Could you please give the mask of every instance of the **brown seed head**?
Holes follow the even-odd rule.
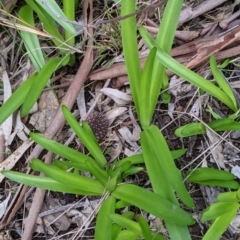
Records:
[[[86,120],[89,125],[90,126],[98,141],[101,142],[105,137],[106,136],[109,125],[108,119],[106,117],[102,112],[92,111],[89,115]]]

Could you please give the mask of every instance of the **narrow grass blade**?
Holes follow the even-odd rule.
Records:
[[[28,186],[36,187],[48,190],[66,193],[76,194],[81,195],[85,195],[92,196],[92,195],[96,196],[96,193],[91,192],[90,188],[89,191],[82,191],[78,189],[74,188],[74,186],[64,185],[48,177],[42,177],[30,175],[23,173],[16,172],[14,171],[4,170],[0,172],[7,178],[19,183],[24,184]]]
[[[37,75],[37,73],[35,73],[26,80],[11,96],[0,108],[0,125],[23,104],[30,88],[33,83],[34,82]]]
[[[63,9],[65,16],[66,14],[67,19],[72,20],[70,21],[75,21],[75,12],[76,12],[75,8],[75,4],[76,0],[63,0]],[[68,45],[73,46],[75,45],[75,39],[74,34],[66,30],[65,31],[65,39]]]
[[[78,169],[83,171],[87,171],[89,170],[85,163],[86,160],[90,161],[91,163],[96,164],[94,160],[90,157],[64,145],[55,141],[45,137],[42,135],[34,133],[30,133],[30,137],[37,143],[49,151],[50,151],[70,161],[78,163]]]
[[[156,43],[165,53],[169,54],[173,44],[174,36],[177,26],[180,13],[182,8],[183,0],[168,0],[164,10],[164,12],[158,33],[156,39]],[[168,78],[165,71],[165,67],[157,58],[153,67],[153,74],[151,87],[152,101],[151,108],[151,112],[153,112],[158,98],[159,93],[161,89],[166,89],[168,86]],[[162,96],[163,102],[169,102],[170,98],[169,94],[166,91]]]
[[[76,34],[76,30],[74,29],[73,24],[68,22],[68,20],[63,12],[56,2],[57,1],[51,0],[36,0],[37,3],[54,19],[58,23],[66,30],[72,34]],[[64,21],[65,20],[67,21]]]
[[[140,90],[139,94],[141,97],[141,103],[139,117],[142,128],[148,127],[150,124],[152,119],[153,113],[151,110],[153,101],[152,102],[152,97],[154,94],[151,90],[151,82],[153,66],[155,58],[156,52],[156,48],[152,48],[147,58],[141,77],[140,86]],[[154,91],[157,91],[159,95],[159,89],[155,88]],[[155,102],[154,109],[156,104]]]
[[[210,65],[212,73],[219,86],[227,95],[232,101],[232,102],[236,109],[237,107],[237,103],[235,97],[229,84],[225,78],[224,78],[222,74],[219,70],[217,66],[216,58],[215,55],[212,55],[210,58]]]
[[[127,157],[115,163],[115,166],[116,168],[120,166],[126,162],[129,161],[131,162],[131,165],[135,164],[144,163],[144,159],[142,154],[135,154],[137,155],[133,155],[129,157]],[[171,151],[171,154],[173,159],[177,159],[183,155],[184,153],[185,155],[186,149],[177,149],[179,150],[175,150]]]
[[[76,119],[73,116],[67,107],[63,105],[62,107],[62,111],[66,120],[70,126],[76,134],[80,139],[84,145],[88,150],[93,157],[99,165],[100,166],[103,168],[107,163],[106,159],[90,127],[85,122],[81,127],[80,125]]]
[[[39,37],[35,34],[23,31],[20,31],[20,34],[25,46],[28,53],[28,55],[31,60],[31,61],[38,72],[41,70],[45,63],[45,62],[41,48],[38,38]],[[20,18],[22,19],[29,24],[34,27],[33,12],[31,8],[27,5],[26,5],[20,9],[19,14]]]
[[[133,16],[125,19],[121,21],[121,27],[122,43],[124,56],[130,83],[130,86],[133,98],[136,108],[138,114],[139,116],[140,110],[140,102],[139,90],[141,74],[140,62],[139,58],[138,49],[137,37],[136,28],[136,20],[135,16]],[[131,13],[135,11],[135,0],[122,0],[121,3],[121,16],[123,16]]]
[[[45,12],[43,8],[32,0],[25,0],[27,3],[32,9],[32,10],[36,12],[40,20],[43,24],[44,29],[53,37],[52,41],[54,42],[55,46],[60,47],[62,46],[62,42],[64,42],[64,39],[59,31],[55,21],[54,20],[50,15]],[[63,49],[59,48],[60,51],[63,51],[61,50]]]
[[[110,218],[109,219],[109,215],[114,213],[115,211],[115,205],[116,201],[114,197],[112,196],[107,197],[102,204],[97,216],[96,226],[95,231],[94,239],[97,240],[112,240],[112,226],[113,224]]]
[[[74,186],[74,188],[87,192],[87,191],[95,193],[96,195],[100,195],[103,194],[104,188],[97,180],[92,179],[79,175],[73,174],[75,173],[66,172],[53,165],[45,164],[41,161],[37,159],[33,159],[30,165],[30,167],[34,170],[42,172],[47,176],[67,186]]]
[[[42,91],[46,85],[49,79],[55,70],[58,70],[56,69],[62,65],[60,65],[62,60],[61,58],[55,58],[50,60],[44,65],[44,66],[38,74],[29,91],[25,101],[23,105],[20,113],[22,117],[27,115],[30,110],[39,97]]]
[[[111,194],[118,199],[128,202],[133,205],[145,211],[165,220],[171,222],[176,223],[182,225],[190,225],[194,223],[194,219],[187,213],[178,206],[169,201],[161,196],[155,193],[149,191],[137,186],[130,184],[125,184],[123,185],[119,185]],[[152,204],[156,202],[158,204]]]
[[[238,111],[232,102],[232,101],[226,94],[225,92],[224,92],[213,84],[194,72],[187,68],[183,65],[178,62],[165,52],[159,47],[157,45],[148,32],[142,27],[140,27],[139,30],[141,35],[149,48],[152,49],[153,47],[157,47],[157,57],[160,62],[165,66],[171,70],[171,71],[185,79],[187,81],[200,88],[210,94],[216,98],[221,101],[234,111]]]

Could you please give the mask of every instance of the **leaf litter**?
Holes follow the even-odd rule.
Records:
[[[108,120],[109,126],[107,131],[101,142],[102,149],[106,150],[109,161],[126,156],[130,156],[141,152],[139,141],[140,129],[130,93],[126,71],[122,57],[121,48],[114,48],[112,43],[110,47],[99,54],[103,54],[102,59],[88,75],[90,79],[72,101],[71,104],[77,102],[75,110],[77,111],[76,118],[87,119],[87,115],[92,111],[97,111],[105,115]],[[209,73],[208,57],[215,52],[217,60],[221,60],[239,55],[240,50],[237,43],[239,39],[238,28],[233,28],[239,20],[238,3],[224,0],[220,1],[209,1],[196,2],[186,1],[180,17],[178,31],[175,36],[175,44],[170,54],[177,60],[204,75]],[[76,239],[81,236],[91,239],[95,213],[100,200],[87,199],[78,201],[75,196],[61,194],[55,198],[49,192],[45,199],[51,199],[52,204],[44,203],[37,221],[38,227],[35,231],[48,235],[49,239]],[[194,115],[206,123],[213,117],[204,110],[211,100],[213,109],[224,115],[228,115],[227,109],[217,104],[207,95],[196,94],[196,89],[191,85],[178,78],[168,71],[167,75],[171,76],[169,92],[171,92],[173,98],[168,108],[159,101],[153,121],[159,127],[164,114],[169,114],[170,120],[164,130],[168,136],[169,144],[172,150],[182,147],[190,148],[190,139],[179,140],[173,134],[173,129],[191,121]],[[51,91],[42,92],[43,105],[39,100],[35,123],[32,121],[34,113],[27,119],[20,119],[19,113],[16,113],[15,122],[12,129],[12,123],[7,127],[8,137],[12,136],[11,141],[7,141],[12,150],[10,156],[3,156],[4,160],[0,165],[1,169],[11,169],[16,166],[21,171],[26,171],[26,163],[28,156],[31,157],[30,148],[33,143],[27,137],[28,131],[39,131],[45,133],[56,117],[58,104],[67,93],[66,88]],[[191,150],[185,159],[180,159],[178,163],[181,169],[185,167],[191,168],[204,162],[209,166],[218,167],[237,172],[237,163],[233,164],[231,159],[239,159],[239,137],[233,138],[220,135],[207,130],[207,141],[200,136],[196,138]],[[1,66],[5,68],[4,76],[8,78],[11,87],[7,90],[3,88],[4,96],[11,94],[11,90],[15,90],[22,78],[17,73],[26,67],[22,62],[26,61],[27,56],[14,50],[14,44],[5,40],[10,36],[13,38],[15,30],[9,28],[9,32],[5,31],[0,34]],[[98,26],[94,36],[99,47],[114,39],[110,21],[107,28],[103,28],[104,24]],[[160,22],[161,10],[157,9],[154,13],[145,13],[145,28],[155,34]],[[190,186],[194,198],[198,205],[197,210],[202,211],[211,201],[204,196],[206,189]],[[200,239],[208,226],[204,224],[196,224],[191,233],[197,237],[192,239]],[[231,229],[224,234],[225,239],[231,239],[238,233],[236,229],[238,215],[231,225]],[[237,67],[230,76],[230,85],[238,91],[239,85]],[[9,221],[14,239],[19,239],[22,233],[12,219]],[[73,197],[68,204],[74,207],[70,210],[61,210],[63,206],[59,200],[64,197],[69,198]],[[64,143],[72,133],[66,126],[59,136],[59,140]],[[149,220],[153,228],[162,229],[165,235],[163,224],[150,216]],[[79,142],[73,137],[73,141],[67,142],[74,148],[84,150]],[[9,11],[14,7],[15,1],[3,1],[3,5]],[[42,221],[39,217],[53,209],[57,211],[49,214],[52,218]],[[148,181],[146,176],[139,174],[131,181]],[[108,8],[113,16],[120,9],[118,4]],[[103,4],[98,4],[95,8],[102,7],[101,12],[104,21],[106,16]],[[9,200],[11,194],[6,194],[5,200],[2,200],[1,209]],[[11,55],[15,57],[10,61],[17,64],[9,66],[6,60]],[[74,74],[77,70],[77,66],[67,68]],[[8,187],[3,185],[3,178],[0,178],[2,183],[2,190],[7,192]],[[141,59],[141,66],[145,63],[144,53]],[[0,26],[3,30],[4,23],[1,17]],[[4,87],[8,86],[6,81],[1,80]],[[20,44],[19,36],[13,39]],[[234,63],[237,66],[239,60],[236,58]],[[61,222],[62,215],[67,218]],[[6,184],[15,184],[6,180]],[[23,212],[20,204],[19,213]],[[43,126],[38,127],[36,121]],[[237,81],[231,81],[236,76]],[[210,192],[216,192],[213,187]],[[56,214],[60,216],[59,223]],[[57,219],[54,224],[51,219]],[[104,29],[105,35],[100,33]],[[49,93],[51,100],[47,99]],[[24,205],[29,211],[29,206]],[[31,208],[32,202],[28,202]],[[54,101],[53,105],[48,102]],[[83,229],[78,232],[77,228]],[[141,50],[145,51],[143,45]],[[53,131],[57,132],[58,127]],[[107,80],[108,84],[103,84]],[[209,199],[211,194],[207,194]],[[60,209],[60,213],[55,213]],[[17,188],[16,184],[12,187]]]

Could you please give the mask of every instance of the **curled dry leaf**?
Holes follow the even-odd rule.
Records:
[[[210,145],[214,145],[215,146],[211,147],[211,153],[214,160],[221,168],[226,170],[226,168],[224,162],[223,150],[222,146],[220,142],[220,139],[215,132],[212,131],[207,128],[206,127],[206,131],[209,141]]]
[[[131,137],[130,140],[134,142],[138,141],[140,138],[141,129],[134,116],[132,112],[132,110],[133,109],[129,108],[129,116],[133,124],[133,132]]]
[[[239,180],[240,178],[240,167],[236,165],[237,166],[233,166],[231,170],[231,173],[235,175]]]
[[[118,158],[119,156],[122,152],[123,145],[122,142],[118,136],[115,131],[113,131],[114,139],[115,140],[111,139],[112,144],[111,145],[111,150],[109,154],[111,157],[110,162],[111,162]]]
[[[28,136],[27,138],[26,134],[28,135],[30,131],[22,122],[20,115],[20,114],[19,110],[15,116],[16,120],[15,118],[14,123],[15,121],[14,126],[14,130],[12,134],[10,136],[7,142],[10,145],[14,139],[16,135],[23,141],[27,141],[28,140]]]
[[[230,224],[229,229],[230,230],[232,234],[239,234],[240,232],[239,225],[240,227],[240,217],[239,212],[235,217]],[[239,240],[239,236],[238,239]]]
[[[184,83],[184,81],[180,78],[175,75],[172,77],[171,78],[169,86],[169,92],[176,97],[178,97],[182,95],[184,95],[189,92],[193,90],[195,88],[192,84]]]
[[[108,88],[103,88],[102,87],[101,92],[109,97],[114,101],[120,106],[126,105],[127,104],[131,102],[132,102],[132,97],[128,94],[127,93],[123,93],[123,92],[116,89]]]
[[[109,126],[111,126],[111,125],[117,117],[122,115],[123,113],[127,111],[127,108],[125,107],[116,107],[112,109],[106,113],[106,116],[109,121]]]
[[[2,66],[0,69],[0,79],[2,79],[4,91],[4,101],[5,103],[12,94],[11,84],[7,73],[5,69]],[[11,133],[12,129],[12,115],[10,115],[4,123],[0,126],[2,129],[3,134],[5,138],[5,145],[7,145],[7,141]]]
[[[23,144],[10,155],[5,161],[0,164],[0,170],[11,170],[17,162],[22,156],[25,152],[33,143],[34,142],[30,140],[26,140],[28,141],[23,142]],[[1,173],[0,175],[0,183],[5,178]]]
[[[70,219],[67,217],[66,213],[65,213],[57,212],[59,213],[54,213],[46,216],[44,217],[44,221],[48,223],[47,225],[54,224],[56,228],[60,230],[61,231],[66,231],[70,227],[71,223]],[[44,202],[42,209],[44,211],[60,206],[59,201],[47,195],[46,198],[46,205]]]
[[[0,203],[0,218],[2,218],[6,211],[8,205],[8,201],[9,201],[11,196],[11,192],[9,192],[8,195],[5,200]]]
[[[132,147],[134,151],[137,151],[139,149],[139,145],[135,142],[134,142],[130,139],[132,139],[132,134],[129,129],[125,126],[124,126],[118,130],[124,140]]]
[[[202,108],[201,110],[202,106],[204,108],[206,105],[209,99],[209,95],[207,94],[203,94],[205,95],[202,95],[199,97],[198,98],[194,103],[189,112],[189,114],[196,116],[199,116],[200,112],[202,112]]]

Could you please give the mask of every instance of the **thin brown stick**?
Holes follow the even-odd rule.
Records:
[[[67,107],[71,109],[76,99],[78,94],[86,79],[92,67],[93,62],[92,43],[93,45],[92,37],[92,33],[93,35],[92,29],[89,28],[88,31],[90,38],[88,42],[88,48],[86,54],[80,67],[76,75],[65,96],[62,101],[62,104],[66,105]],[[37,189],[34,196],[33,202],[31,206],[22,237],[22,239],[31,240],[36,220],[41,209],[42,204],[45,194],[45,190]],[[60,131],[65,123],[65,119],[64,118],[60,107],[54,119],[46,131],[45,136],[52,138]],[[87,23],[92,20],[92,0],[86,0],[84,6],[84,12],[88,14],[86,14],[86,19]],[[35,157],[38,157],[42,150],[42,147],[36,146],[31,154],[28,159],[29,160]],[[52,158],[45,159],[45,163],[52,163]]]
[[[65,105],[71,109],[75,101],[80,90],[88,76],[93,64],[93,50],[92,52],[93,41],[92,36],[93,30],[89,27],[88,32],[89,39],[88,41],[86,53],[82,62],[74,79],[62,101],[61,105]],[[26,186],[20,185],[17,191],[13,200],[10,204],[0,224],[0,228],[2,228],[7,225],[8,225],[11,220],[15,215],[21,205],[24,196],[26,192],[27,188]],[[65,121],[61,110],[61,106],[60,106],[54,118],[51,123],[48,127],[45,133],[46,137],[52,138],[61,130],[64,125]],[[43,149],[40,145],[36,145],[27,160],[28,163],[31,159],[36,158],[39,156]],[[92,8],[92,4],[90,0],[88,0],[89,5],[88,3],[87,8],[91,8],[90,11],[86,10],[87,14],[92,14]],[[28,232],[28,236],[24,233],[22,234],[27,237],[23,239],[31,239]],[[92,21],[92,15],[87,18]],[[28,226],[25,227],[28,228]]]

